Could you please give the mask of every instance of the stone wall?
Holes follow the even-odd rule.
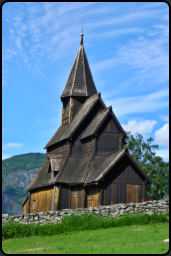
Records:
[[[135,213],[144,213],[151,214],[154,212],[161,213],[165,213],[169,211],[169,200],[157,200],[159,201],[153,200],[155,201],[149,201],[141,203],[140,203],[118,204],[106,206],[102,206],[86,208],[70,209],[64,209],[60,211],[53,211],[34,213],[27,214],[21,215],[8,216],[8,214],[2,214],[2,223],[7,222],[10,220],[21,223],[25,224],[29,224],[33,222],[36,224],[40,224],[41,225],[47,223],[60,223],[63,217],[64,216],[68,216],[72,214],[72,213],[81,215],[85,213],[98,214],[106,216],[118,217],[122,216],[124,212]]]

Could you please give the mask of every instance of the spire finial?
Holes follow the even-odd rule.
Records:
[[[83,28],[82,26],[81,38],[80,45],[83,45],[83,34],[84,36],[83,32]]]

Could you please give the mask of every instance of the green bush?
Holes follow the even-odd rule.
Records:
[[[86,230],[94,230],[104,228],[109,228],[122,226],[135,225],[140,225],[156,223],[160,223],[169,222],[169,220],[167,217],[169,216],[168,212],[166,215],[162,214],[153,213],[152,215],[144,214],[140,215],[136,214],[125,214],[121,217],[117,218],[102,216],[96,214],[92,215],[89,213],[81,215],[77,215],[73,214],[71,216],[67,216],[62,219],[62,223],[54,224],[49,224],[39,225],[34,223],[27,225],[10,221],[3,224],[2,233],[2,240],[10,238],[18,238],[32,236],[49,236],[61,234],[61,233],[66,234],[69,232],[76,232]]]

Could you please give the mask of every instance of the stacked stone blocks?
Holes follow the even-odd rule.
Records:
[[[8,216],[8,214],[2,214],[2,223],[7,222],[10,220],[14,221],[12,222],[17,222],[25,224],[29,224],[33,223],[41,225],[48,223],[58,223],[62,222],[62,218],[65,216],[70,216],[74,213],[75,214],[82,215],[86,213],[94,214],[98,214],[101,216],[106,216],[111,217],[109,216],[116,218],[121,216],[125,213],[137,213],[141,214],[143,213],[152,214],[153,212],[162,213],[166,214],[169,210],[169,201],[170,200],[167,199],[163,200],[159,200],[149,201],[141,203],[117,204],[106,206],[91,207],[87,208],[69,209],[64,209],[60,211],[53,211],[34,213],[27,214],[21,215]]]

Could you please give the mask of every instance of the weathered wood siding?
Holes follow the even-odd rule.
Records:
[[[74,188],[71,189],[71,209],[83,208],[84,206],[84,188],[80,187],[78,187],[78,197],[74,197]]]
[[[143,193],[143,187],[144,185],[144,190],[147,188],[144,184],[144,178],[142,175],[126,156],[125,156],[120,163],[117,164],[106,176],[104,180],[101,184],[101,186],[103,190],[103,200],[102,198],[103,205],[118,204],[118,203],[141,202],[141,199],[145,197],[145,192]]]
[[[64,126],[68,124],[69,123],[69,119],[70,105],[70,98],[68,97],[65,99],[63,99],[62,115],[62,126]]]
[[[29,213],[29,198],[28,198],[24,205],[23,214]]]
[[[85,190],[87,190],[86,197],[86,207],[96,207],[100,205],[100,191],[99,187],[95,186],[97,187],[89,187]],[[89,195],[88,190],[91,189],[93,190],[93,196],[92,198],[88,198],[88,193]]]
[[[55,190],[54,203],[53,210],[56,211],[57,209],[56,210],[57,206],[58,199],[59,191],[59,186],[55,186]]]
[[[68,209],[69,207],[69,197],[70,191],[69,187],[66,186],[62,186],[61,190],[60,205],[60,210],[63,209]]]
[[[101,127],[98,132],[97,147],[97,155],[105,155],[113,152],[122,148],[124,143],[123,139],[123,135],[119,130],[117,126],[111,117],[112,116],[109,116]]]
[[[81,106],[85,101],[87,97],[71,97],[70,102],[70,122],[72,121],[77,112]]]
[[[59,155],[66,155],[69,151],[69,144],[68,146],[67,141],[63,141],[61,142],[60,142],[57,144],[51,146],[47,148],[47,153],[48,153]],[[48,158],[48,154],[47,155]]]
[[[49,187],[51,188],[43,188],[40,190],[38,190],[30,192],[30,213],[42,212],[51,211],[52,209],[52,203],[53,197],[54,187]],[[58,187],[56,187],[55,189],[54,206],[54,210],[57,204],[58,194]],[[33,210],[33,200],[35,203],[35,207]]]

